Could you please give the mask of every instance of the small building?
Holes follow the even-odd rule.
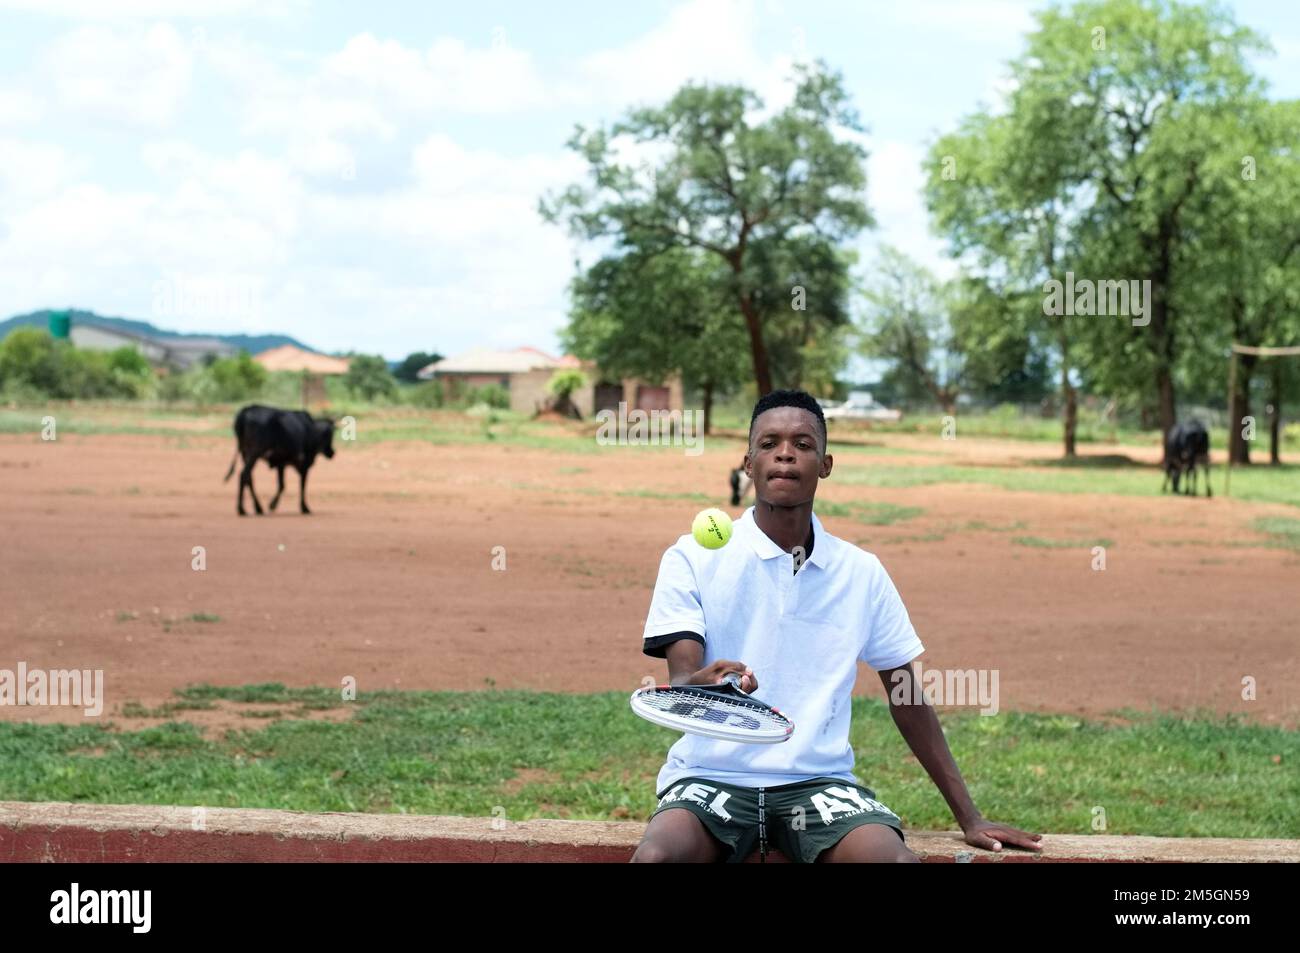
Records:
[[[184,370],[209,358],[221,358],[235,356],[239,349],[216,338],[192,337],[156,337],[123,330],[112,326],[92,323],[77,319],[71,322],[68,338],[75,347],[88,350],[109,351],[131,346],[153,365]]]
[[[416,374],[420,380],[442,380],[452,395],[488,385],[497,385],[508,393],[510,409],[523,414],[535,414],[545,409],[550,402],[549,383],[556,370],[575,367],[584,373],[587,383],[572,395],[573,404],[585,419],[604,409],[617,411],[620,402],[626,402],[628,409],[646,410],[684,408],[680,377],[674,377],[658,385],[635,378],[607,379],[592,362],[584,362],[569,354],[558,358],[530,346],[503,350],[477,348],[430,364]]]
[[[254,356],[253,360],[269,371],[281,371],[304,372],[324,376],[345,374],[350,366],[348,360],[305,350],[290,344],[285,344],[262,352]]]
[[[185,337],[173,339],[160,339],[167,351],[166,362],[183,370],[211,359],[218,359],[238,356],[239,348],[215,338],[195,337]]]
[[[350,366],[348,360],[305,350],[293,345],[286,344],[262,352],[253,357],[253,361],[261,365],[269,372],[293,372],[301,374],[301,404],[305,408],[329,403],[324,381],[325,377],[345,374]]]
[[[100,351],[110,351],[125,347],[133,348],[152,364],[164,364],[167,352],[165,345],[157,339],[124,331],[107,326],[74,321],[71,325],[69,339],[74,346],[80,349]]]

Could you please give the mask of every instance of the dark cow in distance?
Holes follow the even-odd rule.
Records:
[[[237,511],[240,516],[247,515],[244,506],[245,486],[252,497],[256,513],[261,516],[263,510],[252,484],[252,469],[259,459],[265,460],[278,474],[278,490],[269,505],[270,511],[275,511],[284,489],[284,468],[291,465],[300,473],[300,509],[302,514],[310,514],[306,499],[307,473],[319,453],[330,459],[335,455],[332,445],[334,422],[328,419],[315,419],[305,411],[284,410],[258,405],[248,405],[238,412],[234,424],[237,446],[235,457],[224,479],[228,482],[242,456],[243,462],[240,478]]]
[[[1180,484],[1184,476],[1188,478],[1184,494],[1196,495],[1196,469],[1198,465],[1204,468],[1207,498],[1212,496],[1209,469],[1209,435],[1202,423],[1194,420],[1173,426],[1166,439],[1164,466],[1165,478],[1162,488],[1162,494],[1172,481],[1173,493],[1178,493]]]
[[[745,474],[743,466],[732,469],[729,474],[729,479],[731,490],[731,498],[730,502],[732,506],[738,506],[752,486],[752,480]]]

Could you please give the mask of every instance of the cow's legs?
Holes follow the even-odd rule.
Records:
[[[1207,499],[1212,497],[1212,493],[1210,481],[1210,469],[1208,461],[1204,463],[1206,488],[1207,492]]]
[[[248,466],[246,461],[240,460],[241,466],[238,481],[237,514],[241,516],[247,515],[244,505],[244,499],[246,482],[248,478]]]
[[[302,514],[310,514],[311,512],[307,505],[306,496],[306,487],[308,468],[299,468],[300,478],[300,510]]]
[[[269,504],[269,508],[273,513],[276,509],[284,490],[284,467],[280,465],[277,469],[278,484],[277,492]]]
[[[246,465],[241,474],[241,514],[243,514],[242,505],[242,487],[246,484],[254,505],[256,514],[263,515],[263,509],[256,495],[252,480],[253,462]]]

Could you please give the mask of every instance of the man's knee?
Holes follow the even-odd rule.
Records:
[[[653,817],[643,838],[632,858],[632,862],[669,863],[714,862],[720,858],[722,846],[708,831],[699,819],[686,809],[675,809],[658,813]]]
[[[673,856],[673,852],[667,845],[654,841],[643,841],[637,848],[630,862],[635,863],[669,863],[674,862],[679,859]]]
[[[651,863],[678,863],[709,862],[715,859],[706,844],[671,842],[661,838],[643,840],[632,857],[630,862]]]

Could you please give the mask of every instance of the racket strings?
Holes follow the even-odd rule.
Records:
[[[659,712],[684,718],[710,722],[723,722],[740,717],[743,727],[755,730],[765,728],[786,728],[790,723],[787,719],[767,708],[743,698],[707,697],[691,692],[680,692],[668,687],[641,695],[641,703]]]

